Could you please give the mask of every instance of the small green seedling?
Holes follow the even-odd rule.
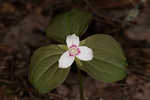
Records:
[[[111,36],[103,34],[97,34],[90,36],[85,39],[81,41],[79,39],[85,32],[87,29],[90,22],[93,16],[89,13],[78,10],[72,10],[72,11],[56,16],[49,26],[48,30],[47,31],[47,36],[52,39],[62,44],[58,45],[55,45],[55,44],[42,47],[35,51],[32,57],[30,67],[29,80],[34,87],[36,89],[42,94],[47,93],[63,83],[69,73],[71,65],[72,65],[75,60],[76,64],[80,81],[80,86],[81,100],[84,100],[82,84],[81,74],[80,70],[85,71],[88,75],[97,80],[101,80],[105,82],[115,82],[121,80],[126,76],[126,72],[125,67],[127,66],[126,59],[122,50],[120,46]],[[68,45],[63,45],[63,43],[67,44]]]

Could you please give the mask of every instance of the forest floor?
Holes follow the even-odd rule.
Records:
[[[72,9],[73,8],[78,8],[86,10],[93,14],[93,19],[86,33],[88,35],[97,33],[98,34],[108,34],[114,37],[122,46],[128,61],[127,72],[127,76],[125,79],[115,83],[104,83],[101,81],[97,81],[91,78],[85,74],[84,79],[84,91],[86,100],[150,100],[150,3],[148,4],[146,0],[0,0],[0,100],[80,100],[79,97],[80,97],[79,90],[78,79],[76,75],[76,71],[72,69],[70,74],[63,84],[61,85],[53,91],[47,94],[43,95],[38,94],[32,87],[28,81],[28,73],[30,58],[34,51],[41,46],[53,43],[53,41],[48,39],[45,32],[49,24],[54,17],[56,15]]]

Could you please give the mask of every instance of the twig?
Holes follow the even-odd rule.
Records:
[[[100,14],[99,13],[91,4],[88,0],[83,0],[87,5],[93,12],[95,14],[99,17],[105,19],[105,20],[109,20],[110,23],[110,20],[112,25],[113,23],[112,22],[114,21],[121,24],[121,21],[107,17],[108,16],[104,16]]]
[[[3,83],[10,84],[14,82],[8,80],[0,79],[0,83]]]
[[[139,78],[140,78],[148,82],[150,82],[150,76],[148,76],[138,70],[131,70],[128,72],[133,73],[139,76]]]

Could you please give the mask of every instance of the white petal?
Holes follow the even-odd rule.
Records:
[[[79,37],[74,34],[72,35],[68,35],[66,39],[66,41],[68,48],[73,45],[79,46],[79,41],[80,43],[79,38]]]
[[[57,67],[62,68],[67,68],[71,66],[74,61],[75,57],[71,56],[69,56],[69,52],[67,50],[66,52],[62,54],[58,62],[59,62],[59,66]]]
[[[81,46],[79,47],[80,53],[80,54],[76,56],[78,59],[85,61],[89,61],[93,59],[93,53],[92,49],[89,48],[85,46]]]

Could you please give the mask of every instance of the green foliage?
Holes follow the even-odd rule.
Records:
[[[40,93],[46,93],[57,87],[59,85],[64,81],[69,72],[69,69],[71,68],[63,69],[58,68],[58,60],[60,56],[63,52],[57,45],[48,45],[50,46],[46,46],[42,47],[35,51],[35,52],[32,57],[30,67],[29,79],[31,83],[39,92]]]
[[[90,37],[89,37],[85,40],[84,41],[84,45],[85,45],[93,50],[94,56],[93,60],[88,62],[81,62],[79,68],[88,73],[89,75],[97,80],[103,80],[105,82],[114,82],[123,79],[125,76],[126,75],[125,68],[127,66],[126,59],[124,56],[123,52],[119,44],[110,36],[102,34],[97,34],[99,35],[94,35]]]
[[[84,34],[88,27],[89,22],[91,21],[92,15],[89,13],[85,12],[75,9],[72,10],[72,11],[62,14],[59,15],[54,18],[48,28],[47,32],[47,36],[52,39],[61,43],[65,43],[66,36],[70,34],[75,34],[79,36],[82,36],[80,35]]]

